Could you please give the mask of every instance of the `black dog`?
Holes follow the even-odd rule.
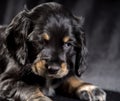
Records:
[[[48,96],[54,96],[56,88],[60,88],[59,91],[68,95],[75,96],[81,99],[92,101],[105,101],[106,95],[104,91],[93,85],[85,82],[77,78],[83,73],[86,67],[85,66],[86,49],[85,44],[85,36],[84,31],[82,27],[82,19],[78,18],[73,15],[65,8],[61,5],[56,3],[46,3],[38,6],[29,11],[24,10],[17,15],[8,26],[0,28],[0,86],[0,95],[4,100],[21,101],[52,101]]]

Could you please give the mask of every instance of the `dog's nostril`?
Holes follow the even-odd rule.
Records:
[[[61,68],[58,66],[48,66],[48,71],[50,74],[54,74],[58,72],[57,71]]]

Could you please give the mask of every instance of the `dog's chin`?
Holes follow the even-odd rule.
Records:
[[[56,79],[63,78],[65,76],[67,75],[57,75],[53,74],[55,75],[51,74],[49,74],[46,76],[47,78]]]
[[[42,70],[44,71],[40,70],[37,72],[34,71],[34,69],[33,69],[33,73],[40,76],[45,78],[49,78],[53,79],[62,78],[66,76],[67,76],[67,75],[69,72],[69,70],[63,71],[58,71],[57,73],[53,74],[47,73],[49,72]]]
[[[48,73],[46,76],[47,78],[56,79],[62,78],[66,76],[67,76],[68,72],[68,70],[66,73],[62,73],[50,74]]]

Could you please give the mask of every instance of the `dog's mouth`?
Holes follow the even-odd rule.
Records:
[[[62,62],[60,66],[55,64],[51,65],[48,65],[46,61],[44,60],[40,60],[36,62],[35,62],[32,67],[32,71],[37,75],[44,77],[55,78],[61,78],[67,75],[69,71],[67,67],[67,63],[63,62],[63,64]]]

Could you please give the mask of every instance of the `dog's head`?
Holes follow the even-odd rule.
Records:
[[[66,75],[71,72],[72,73],[76,73],[74,74],[79,75],[84,71],[85,67],[85,57],[86,53],[85,40],[85,35],[82,26],[82,19],[74,16],[65,8],[61,5],[56,3],[46,3],[38,6],[29,11],[25,11],[25,10],[19,13],[13,20],[8,27],[6,31],[8,35],[7,36],[7,46],[9,51],[14,58],[20,65],[24,66],[28,64],[32,64],[31,68],[34,73],[41,76],[47,76],[55,78],[60,78]]]

